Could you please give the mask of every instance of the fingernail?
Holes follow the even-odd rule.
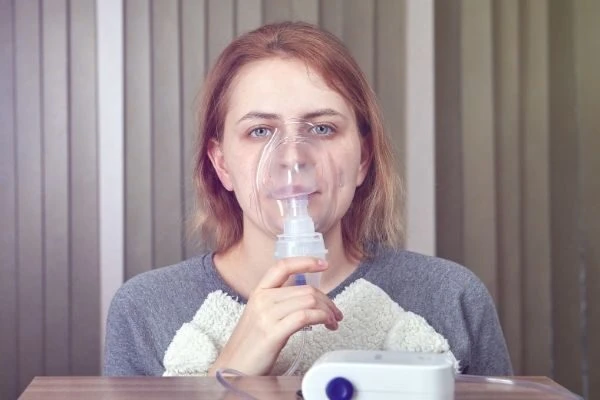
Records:
[[[320,259],[317,260],[317,265],[320,267],[324,268],[327,267],[328,264],[326,260]]]

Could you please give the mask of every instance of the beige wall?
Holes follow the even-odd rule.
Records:
[[[1,0],[0,5],[0,127],[1,131],[0,164],[0,398],[10,399],[29,382],[34,375],[93,374],[98,372],[100,332],[99,310],[98,187],[96,118],[95,1],[17,1]]]
[[[547,375],[588,398],[600,397],[600,353],[597,339],[600,326],[599,261],[600,193],[599,166],[600,132],[600,47],[599,36],[600,2],[593,0],[557,1],[527,0],[457,0],[436,2],[436,113],[437,227],[438,255],[459,261],[473,270],[481,277],[496,300],[516,374]]]
[[[300,19],[317,23],[341,37],[361,64],[379,96],[409,191],[409,246],[461,262],[479,275],[496,300],[517,374],[550,375],[577,392],[600,397],[600,332],[600,244],[599,185],[600,79],[599,36],[600,2],[593,0],[454,0],[450,1],[398,0],[126,0],[122,2],[124,52],[114,55],[124,65],[115,100],[123,101],[122,152],[107,147],[100,103],[107,100],[106,87],[98,88],[107,60],[100,49],[106,27],[94,0],[0,0],[0,235],[0,398],[13,398],[36,375],[99,374],[102,327],[112,285],[151,268],[173,263],[198,252],[185,237],[184,220],[193,206],[191,178],[194,97],[211,62],[233,37],[262,23],[284,19]],[[105,199],[112,193],[120,203],[114,208]],[[111,187],[110,172],[122,175]],[[112,248],[122,249],[122,255],[106,254]]]

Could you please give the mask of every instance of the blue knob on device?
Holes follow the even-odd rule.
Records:
[[[341,377],[337,377],[331,380],[330,380],[326,387],[326,392],[328,400],[350,400],[353,396],[354,392],[354,388],[352,384],[348,379]]]

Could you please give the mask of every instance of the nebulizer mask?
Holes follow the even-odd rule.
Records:
[[[343,176],[337,172],[331,156],[327,150],[327,143],[333,127],[301,120],[292,120],[281,124],[271,131],[258,162],[255,184],[256,205],[261,225],[276,238],[274,258],[279,259],[290,257],[305,256],[325,259],[327,253],[321,232],[329,228],[334,220],[337,204],[337,192],[343,185]],[[320,273],[308,273],[292,277],[288,284],[308,284],[319,288]]]

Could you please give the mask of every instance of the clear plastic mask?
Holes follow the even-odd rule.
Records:
[[[328,124],[321,124],[298,120],[291,120],[274,127],[262,150],[256,173],[255,192],[256,204],[263,227],[275,236],[284,232],[286,217],[300,211],[304,201],[308,201],[308,212],[318,232],[328,229],[337,208],[337,193],[344,184],[343,176],[336,169],[331,156],[327,150],[333,143],[327,143],[331,133]]]

